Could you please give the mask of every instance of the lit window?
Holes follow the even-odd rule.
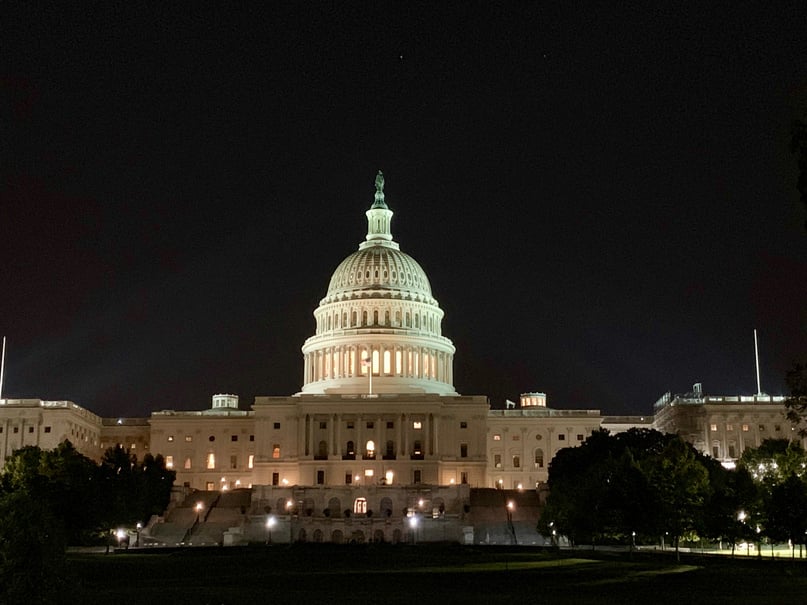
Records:
[[[513,467],[514,468],[520,468],[520,456],[516,455],[512,457]]]
[[[357,498],[354,502],[354,507],[353,512],[356,514],[366,514],[367,510],[367,503],[365,498]]]
[[[215,467],[215,456],[212,452],[207,455],[207,463],[206,465],[208,469],[214,469]]]
[[[364,476],[370,478],[374,476],[374,470],[372,469],[365,469],[364,474]]]
[[[371,458],[375,456],[375,446],[374,441],[370,440],[366,442],[366,454],[368,458]]]
[[[185,442],[192,442],[193,439],[191,435],[186,435],[185,438]]]
[[[413,429],[418,430],[422,429],[422,422],[420,421],[414,421],[413,424]]]
[[[280,445],[278,444],[273,444],[273,446],[272,457],[276,459],[281,457],[280,454]]]
[[[184,468],[187,470],[191,469],[191,458],[186,456],[184,464]]]
[[[710,429],[712,432],[716,432],[718,430],[717,425],[716,423],[712,423],[711,425],[710,423]]]
[[[499,434],[494,434],[493,436],[493,440],[496,441],[500,441],[501,439],[501,435]]]
[[[742,431],[744,432],[748,432],[749,430],[749,425],[747,424],[743,424],[742,427]]]
[[[248,457],[248,468],[251,469],[253,468],[254,462],[254,455],[252,454],[251,453]]]
[[[727,424],[726,426],[726,430],[729,431],[733,431],[734,429],[734,425],[732,424]]]
[[[130,449],[134,450],[135,448],[136,450],[137,444],[135,443],[131,443],[131,445]]]
[[[165,465],[167,469],[172,469],[173,467],[173,456],[169,455],[165,457]]]
[[[167,438],[168,443],[169,442],[173,442],[174,441],[174,437],[173,435],[169,435]]]

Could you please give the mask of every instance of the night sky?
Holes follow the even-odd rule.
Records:
[[[686,392],[699,380],[708,394],[756,393],[753,329],[759,330],[763,392],[785,394],[784,373],[797,356],[807,353],[807,233],[796,187],[796,161],[788,149],[792,120],[807,116],[807,5],[802,1],[766,3],[603,3],[289,3],[241,5],[190,3],[3,3],[0,7],[0,267],[0,333],[8,337],[4,397],[66,398],[105,416],[143,416],[157,409],[206,409],[214,392],[235,392],[246,409],[256,395],[290,395],[302,385],[301,344],[314,330],[313,310],[325,293],[332,271],[364,238],[376,170],[384,170],[394,238],[424,267],[445,316],[442,332],[456,344],[455,386],[462,393],[488,395],[496,408],[525,391],[545,391],[553,408],[599,408],[605,413],[651,414],[653,402],[666,391]]]

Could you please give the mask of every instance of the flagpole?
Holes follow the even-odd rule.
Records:
[[[2,401],[2,394],[4,375],[5,356],[6,342],[6,338],[4,335],[2,345],[2,357],[0,360],[0,401]]]
[[[760,377],[758,346],[757,331],[758,330],[754,329],[755,354],[756,368],[757,388],[758,390],[757,395],[762,396]]]

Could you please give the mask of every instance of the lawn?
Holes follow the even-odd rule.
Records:
[[[572,603],[576,604],[631,603],[802,603],[807,593],[807,564],[802,561],[713,558],[691,555],[678,562],[670,555],[582,553],[553,553],[536,549],[449,546],[331,545],[307,545],[236,548],[189,549],[163,552],[132,552],[104,555],[70,555],[70,568],[78,583],[76,590],[82,603],[181,604],[225,605],[255,602],[296,603],[381,603],[388,604],[459,603]]]

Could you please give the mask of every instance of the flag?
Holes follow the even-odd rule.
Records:
[[[370,357],[366,357],[368,358],[363,358],[361,363],[363,367],[367,367],[371,365],[372,363],[372,361]]]

